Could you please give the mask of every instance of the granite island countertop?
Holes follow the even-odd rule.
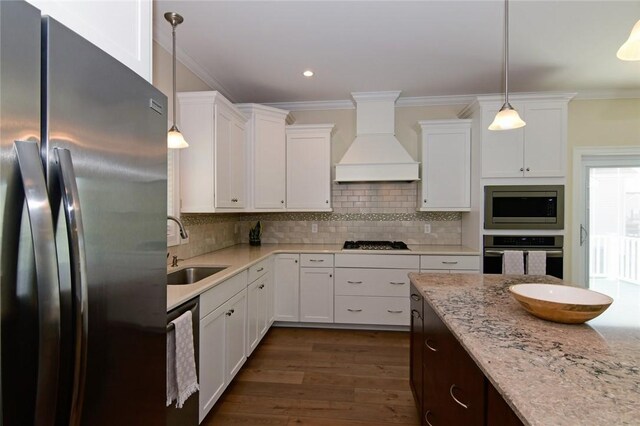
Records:
[[[188,285],[167,285],[167,311],[173,309],[257,263],[273,254],[282,253],[350,253],[396,255],[408,254],[415,255],[480,255],[479,251],[468,247],[457,245],[408,245],[409,250],[383,250],[374,251],[354,250],[342,251],[342,244],[264,244],[260,246],[251,246],[247,244],[239,244],[181,261],[178,267],[174,268],[169,267],[168,272],[192,266],[226,266],[224,270],[196,283]]]
[[[529,282],[562,283],[562,281],[548,276],[522,276],[467,274],[410,274],[411,281],[422,293],[427,301],[524,423],[532,425],[640,425],[640,287],[637,298],[621,297],[600,317],[580,325],[565,325],[539,319],[527,313],[509,293],[508,287],[513,284]]]

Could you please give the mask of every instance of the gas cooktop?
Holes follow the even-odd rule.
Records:
[[[409,250],[407,246],[404,242],[400,241],[346,241],[343,246],[343,250]]]

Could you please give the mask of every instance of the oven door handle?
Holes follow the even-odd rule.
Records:
[[[484,254],[486,256],[494,257],[501,256],[503,255],[505,251],[503,250],[498,250],[488,249],[490,250],[485,249]],[[554,257],[562,256],[564,251],[560,250],[538,250],[546,252],[547,256]],[[534,251],[532,250],[521,250],[526,256],[530,251]],[[514,250],[514,251],[518,251],[519,250]]]

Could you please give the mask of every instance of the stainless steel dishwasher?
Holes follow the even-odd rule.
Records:
[[[199,392],[196,392],[188,398],[182,408],[177,409],[174,402],[166,409],[166,426],[197,426],[199,418]],[[199,383],[200,378],[199,369],[199,298],[195,298],[168,312],[167,317],[167,332],[173,328],[171,322],[189,310],[192,312],[192,321],[196,369]]]

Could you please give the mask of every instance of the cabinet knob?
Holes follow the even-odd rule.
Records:
[[[530,168],[528,167],[527,166],[526,171],[530,171]]]
[[[293,261],[296,263],[298,263],[298,260]]]
[[[236,198],[231,199],[232,202],[238,202],[238,199]]]
[[[333,277],[333,275],[331,274],[329,274],[329,277]]]
[[[327,200],[324,202],[327,204],[330,202]]]
[[[226,316],[230,316],[234,313],[234,309],[231,309],[225,313]]]
[[[427,204],[425,203],[427,203],[427,199],[425,198],[423,201],[423,203]]]
[[[266,286],[263,284],[262,284],[258,286],[258,289],[262,289]]]
[[[524,171],[524,168],[521,167],[519,170],[522,172]]]
[[[281,204],[284,204],[284,200],[281,200]]]
[[[454,401],[462,407],[466,409],[468,409],[468,405],[464,403],[457,399],[453,393],[454,388],[456,388],[458,387],[454,384],[452,384],[450,388],[450,395]]]

